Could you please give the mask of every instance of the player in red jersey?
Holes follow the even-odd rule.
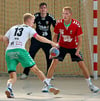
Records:
[[[82,55],[80,51],[82,44],[82,38],[83,34],[82,29],[80,25],[79,21],[78,21],[74,19],[72,19],[72,8],[68,6],[66,7],[64,7],[62,13],[63,19],[59,20],[58,21],[54,29],[55,34],[53,40],[55,42],[57,42],[57,38],[60,33],[60,37],[58,42],[60,53],[60,55],[55,59],[53,59],[52,63],[48,71],[48,73],[47,77],[49,82],[50,82],[51,78],[52,77],[57,64],[58,64],[59,61],[63,61],[63,60],[67,53],[69,53],[71,56],[72,61],[76,61],[81,69],[82,70],[87,82],[90,89],[92,91],[95,93],[99,91],[99,88],[94,85],[93,84],[91,81],[91,79],[87,68],[83,60],[83,59]]]

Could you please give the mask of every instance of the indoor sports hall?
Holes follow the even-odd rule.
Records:
[[[8,30],[10,28],[15,25],[19,24],[23,24],[22,19],[24,13],[28,13],[35,14],[33,13],[39,12],[39,5],[42,1],[43,2],[47,3],[48,12],[55,17],[56,20],[61,19],[62,19],[62,11],[63,7],[67,6],[71,6],[72,8],[72,18],[77,20],[80,22],[82,29],[84,36],[83,34],[82,41],[82,46],[81,51],[83,55],[84,61],[89,71],[93,84],[100,88],[100,58],[100,28],[100,0],[0,0],[0,35],[5,35],[5,34]],[[9,77],[7,69],[7,65],[5,59],[5,54],[6,46],[4,42],[0,41],[0,101],[100,101],[100,91],[96,93],[91,92],[87,85],[87,83],[85,79],[82,71],[79,67],[77,63],[78,62],[72,62],[72,61],[69,54],[67,55],[66,56],[63,62],[59,62],[54,72],[54,80],[51,80],[51,83],[60,90],[59,94],[55,95],[54,96],[51,92],[45,93],[41,92],[42,89],[44,85],[37,77],[34,73],[30,72],[30,73],[27,79],[23,80],[20,79],[21,76],[23,72],[23,67],[19,63],[16,70],[17,76],[17,81],[13,87],[13,91],[15,96],[15,98],[7,98],[5,94],[5,92],[7,85],[7,81]],[[45,74],[46,74],[46,60],[45,55],[42,49],[40,49],[36,55],[34,60],[41,71]],[[30,44],[30,40],[26,43],[26,48],[28,52],[29,50]],[[51,30],[52,34],[52,38],[54,35],[54,29],[52,26]]]

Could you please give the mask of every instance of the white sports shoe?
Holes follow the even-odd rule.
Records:
[[[14,95],[12,89],[8,88],[7,89],[5,92],[5,93],[8,99],[9,98],[14,98]]]
[[[48,85],[48,87],[49,91],[55,95],[59,93],[60,91],[60,90],[56,88],[51,85]]]
[[[46,93],[49,92],[48,89],[49,88],[45,85],[42,89],[42,92]]]
[[[28,76],[26,74],[22,74],[20,78],[22,80],[27,79]]]
[[[94,93],[96,93],[100,91],[100,89],[94,85],[92,84],[93,85],[89,85],[89,89]]]

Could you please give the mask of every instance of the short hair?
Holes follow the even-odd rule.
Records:
[[[72,13],[72,8],[73,7],[67,6],[63,8],[63,12],[65,10],[69,10],[70,13]]]
[[[40,7],[45,5],[47,8],[47,3],[43,2],[39,4],[39,8],[42,8]]]
[[[30,13],[25,13],[23,16],[23,22],[26,22],[28,19],[33,18],[35,18],[33,17],[35,16]]]

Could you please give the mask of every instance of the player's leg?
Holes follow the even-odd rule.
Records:
[[[42,48],[45,54],[46,58],[47,66],[47,70],[46,75],[48,72],[49,68],[51,64],[51,62],[54,64],[55,62],[53,60],[53,63],[51,58],[50,60],[49,57],[49,52],[51,48],[51,45],[47,44],[46,44],[42,46]],[[48,89],[46,85],[44,85],[43,89],[42,87],[42,92],[46,93],[47,91],[48,93]],[[48,78],[48,82],[51,82],[49,81],[53,78],[54,79],[53,75],[54,71],[52,73],[52,77],[51,76],[49,80]],[[51,68],[49,73],[51,73],[51,70],[56,70],[51,66],[53,68]]]
[[[42,71],[39,70],[35,64],[32,68],[30,68],[38,77],[42,82],[45,78],[45,76]]]
[[[26,67],[31,69],[38,77],[39,79],[45,83],[50,90],[50,92],[53,88],[53,93],[55,94],[59,93],[59,90],[51,86],[52,85],[48,83],[48,81],[42,71],[39,70],[36,65],[32,58],[26,50],[22,50],[21,52],[20,59],[19,60],[23,67],[26,68]]]
[[[59,93],[59,90],[51,85],[46,78],[43,72],[38,69],[36,65],[35,65],[31,68],[30,68],[38,77],[48,88],[50,92],[54,93],[55,95]]]
[[[80,53],[81,58],[75,55],[76,51],[76,49],[71,49],[72,50],[69,50],[70,55],[71,54],[72,61],[77,61],[77,62],[83,73],[85,77],[89,87],[91,91],[93,91],[95,93],[99,91],[99,88],[93,85],[92,81],[91,80],[89,72],[83,60],[83,58],[81,52]]]
[[[48,70],[51,64],[52,60],[53,59],[49,59],[49,50],[51,49],[51,45],[47,44],[43,44],[45,45],[42,45],[42,48],[44,52],[46,57],[47,67],[47,73],[48,71]]]
[[[43,50],[45,54],[46,58],[47,68],[46,75],[47,75],[49,67],[50,67],[52,60],[53,59],[49,59],[49,50],[50,50],[52,46],[49,44],[42,44],[42,47],[41,47]],[[42,92],[48,92],[48,89],[46,85],[45,84],[42,90]],[[54,79],[53,75],[52,78]]]
[[[78,64],[81,69],[82,70],[88,84],[89,88],[92,92],[97,93],[100,89],[93,84],[90,77],[88,70],[84,62],[85,61],[81,61],[79,62],[78,63]]]
[[[36,54],[40,48],[40,46],[41,46],[39,42],[35,41],[36,40],[32,38],[31,40],[31,44],[29,49],[29,53],[32,58],[34,59],[34,58]],[[22,74],[20,79],[22,80],[27,78],[29,74],[30,70],[30,68],[25,68],[23,72],[23,74]]]
[[[59,61],[58,59],[53,59],[53,60],[48,71],[47,77],[48,79],[52,78],[54,71]]]
[[[65,48],[60,47],[59,49],[60,53],[58,57],[55,58],[57,59],[53,59],[48,71],[47,77],[49,84],[54,73],[56,67],[59,61],[63,61],[67,52]],[[45,92],[46,86],[44,86],[42,90],[42,92]]]
[[[84,62],[85,61],[79,61],[78,64],[80,68],[81,68],[83,73],[85,77],[85,78],[89,78],[90,76],[87,68]]]
[[[17,80],[16,73],[16,67],[18,63],[17,59],[16,61],[18,51],[16,54],[15,50],[8,50],[7,52],[6,50],[5,58],[7,63],[7,67],[9,75],[9,80],[7,82],[7,91],[6,89],[5,93],[8,98],[13,98],[14,96],[13,92],[12,91],[12,87],[16,81]]]
[[[60,47],[59,49],[60,53],[59,56],[52,60],[52,62],[48,71],[47,78],[50,79],[53,75],[55,69],[59,61],[63,61],[67,53],[67,50],[64,48]]]
[[[56,67],[56,66],[58,63],[59,62],[58,59],[54,59],[53,61],[52,59],[52,62],[48,71],[47,78],[49,84],[50,82],[52,77],[54,73],[54,71]],[[45,84],[43,88],[42,87],[42,92],[48,92],[47,86]]]
[[[52,47],[50,44],[44,44],[43,43],[42,48],[45,54],[46,58],[47,67],[46,76],[47,74],[47,73],[52,61],[53,60],[49,58],[49,52]],[[54,80],[54,76],[53,75],[51,79]]]
[[[17,79],[16,72],[10,72],[9,75],[10,78],[9,79],[7,82],[7,91],[6,89],[5,93],[8,98],[14,98],[14,93],[13,95],[12,87],[16,81]]]

